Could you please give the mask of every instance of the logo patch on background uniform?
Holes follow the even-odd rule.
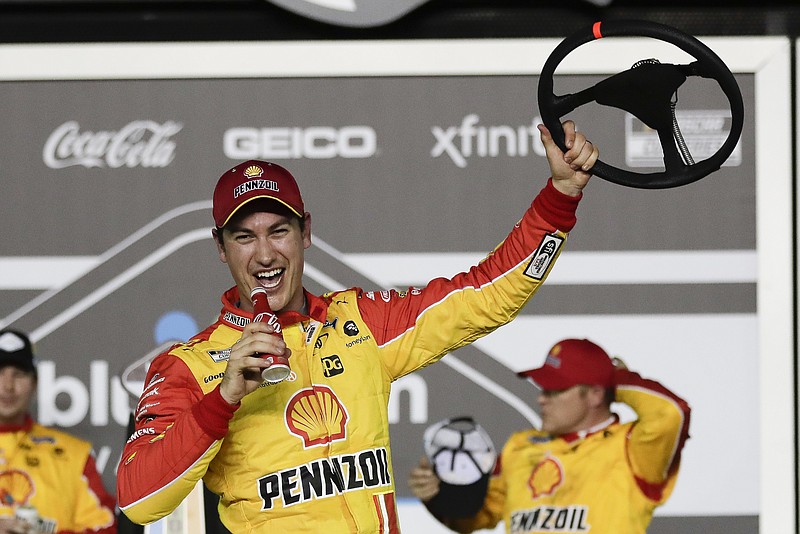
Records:
[[[563,468],[556,457],[548,456],[536,465],[532,471],[528,484],[532,492],[532,498],[536,499],[547,495],[551,495],[561,484],[563,480]]]
[[[527,276],[536,280],[541,280],[547,272],[552,262],[555,258],[564,241],[564,239],[554,235],[545,235],[542,240],[533,256],[531,261],[524,273]]]

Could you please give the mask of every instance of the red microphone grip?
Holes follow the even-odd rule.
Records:
[[[277,317],[272,311],[269,305],[266,290],[262,287],[256,287],[252,289],[250,297],[254,308],[254,322],[259,321],[272,325],[275,329],[274,335],[283,339],[281,327]],[[262,378],[269,383],[278,383],[286,379],[291,372],[288,359],[282,356],[266,354],[259,354],[258,356],[267,360],[270,362],[270,366],[262,370]]]

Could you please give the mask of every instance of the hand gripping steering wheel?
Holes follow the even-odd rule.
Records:
[[[597,22],[565,39],[553,51],[545,63],[541,73],[538,88],[539,109],[544,125],[550,130],[557,145],[565,151],[564,134],[560,119],[578,107],[592,102],[621,109],[632,114],[657,132],[664,156],[664,172],[640,173],[624,170],[598,160],[592,169],[593,173],[610,182],[630,187],[646,189],[663,189],[681,186],[694,182],[719,169],[735,148],[743,128],[744,110],[740,89],[731,71],[714,52],[695,38],[668,26],[652,22],[635,20]],[[553,75],[558,64],[571,52],[581,45],[599,38],[616,36],[623,37],[638,36],[651,37],[673,44],[697,60],[685,65],[662,64],[656,60],[640,61],[630,69],[606,78],[592,87],[573,94],[557,95],[553,94]],[[715,80],[728,99],[731,113],[731,128],[726,140],[716,153],[704,160],[695,163],[687,152],[675,120],[672,97],[689,76],[698,76]]]

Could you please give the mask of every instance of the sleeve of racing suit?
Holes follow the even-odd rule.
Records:
[[[156,358],[149,368],[145,387],[135,411],[136,429],[124,447],[117,475],[117,497],[120,509],[135,523],[147,524],[166,516],[176,508],[205,474],[209,464],[218,451],[222,438],[227,434],[228,424],[238,406],[231,406],[222,398],[217,387],[205,396],[184,361],[167,353]]]
[[[425,288],[390,294],[391,298],[359,298],[359,304],[363,316],[382,350],[389,375],[397,378],[440,359],[443,355],[482,337],[515,317],[546,278],[566,239],[566,232],[573,227],[579,197],[570,197],[559,192],[549,182],[534,200],[531,206],[502,243],[479,264],[451,279],[439,278],[430,281]]]
[[[657,382],[643,378],[638,374],[625,369],[618,369],[615,376],[617,387],[616,400],[628,404],[637,414],[637,420],[631,429],[627,443],[627,457],[633,474],[642,492],[653,501],[660,502],[664,499],[663,492],[669,480],[674,478],[678,470],[682,448],[689,435],[690,408],[687,402]]]
[[[59,534],[116,534],[115,499],[107,492],[97,469],[93,456],[89,454],[82,473],[81,487],[78,491],[74,513],[75,530],[59,530]]]

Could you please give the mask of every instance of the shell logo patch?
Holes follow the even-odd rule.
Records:
[[[349,417],[346,409],[330,387],[323,385],[316,385],[300,390],[287,403],[285,411],[285,421],[289,432],[300,438],[303,442],[305,448],[323,445],[346,438],[346,427]]]
[[[22,505],[27,504],[34,492],[35,487],[31,478],[26,472],[16,469],[7,470],[0,473],[0,503],[4,506]]]
[[[254,178],[261,177],[263,173],[263,169],[261,167],[254,165],[250,165],[243,171],[243,175],[248,178]]]
[[[532,492],[532,497],[535,499],[543,496],[550,495],[559,487],[563,480],[563,468],[557,458],[548,456],[535,466],[528,481],[528,484]]]

